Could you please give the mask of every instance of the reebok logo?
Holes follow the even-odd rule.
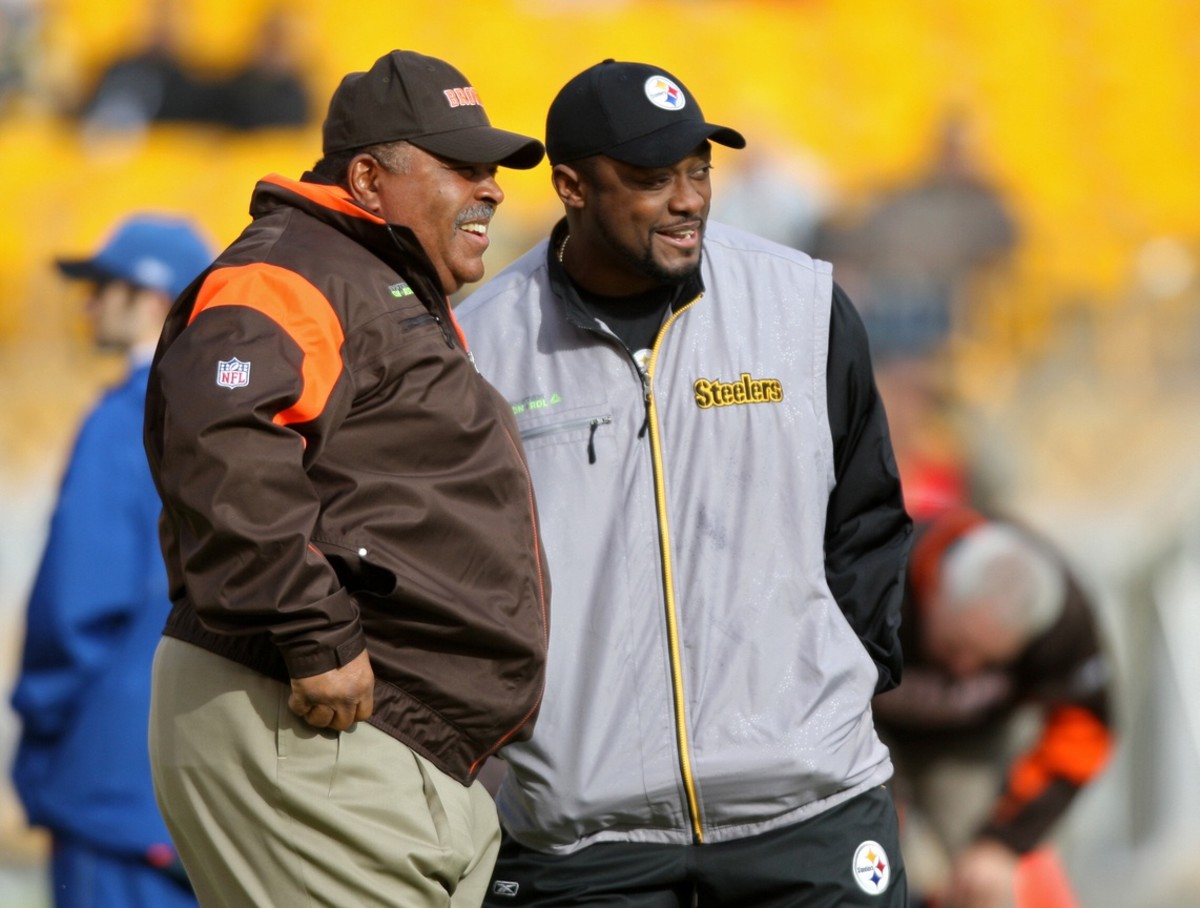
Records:
[[[504,897],[512,898],[517,896],[519,889],[519,883],[515,881],[494,880],[491,889],[493,895]]]
[[[520,415],[528,411],[540,410],[561,403],[562,399],[558,393],[542,393],[532,395],[524,399],[511,404],[513,415]]]
[[[784,393],[780,380],[771,378],[755,379],[748,373],[742,373],[740,380],[733,382],[723,382],[717,379],[697,379],[693,386],[696,405],[701,409],[753,403],[777,403],[783,400]]]

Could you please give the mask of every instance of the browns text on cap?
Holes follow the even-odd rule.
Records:
[[[575,76],[560,91],[550,106],[546,128],[546,148],[551,164],[571,161],[599,153],[638,167],[662,167],[676,164],[707,139],[738,150],[745,147],[745,137],[731,128],[706,122],[698,103],[681,82],[665,70],[646,64],[607,59]]]
[[[395,50],[378,59],[369,71],[351,73],[345,76],[333,94],[323,128],[323,152],[327,154],[389,142],[404,140],[431,153],[466,163],[494,163],[518,169],[529,169],[540,163],[545,151],[539,140],[492,127],[478,94],[459,70],[439,59],[411,51]]]

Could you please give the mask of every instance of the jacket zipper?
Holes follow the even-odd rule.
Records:
[[[417,316],[408,318],[401,322],[401,328],[407,331],[428,323],[433,322],[441,324],[441,317],[431,312],[427,312]]]
[[[438,324],[445,342],[449,348],[454,349],[455,345],[453,334],[446,326],[452,319],[449,302],[445,294],[439,294],[435,303],[431,306],[414,286],[414,291],[418,299],[426,308],[428,313],[434,320]],[[403,255],[407,256],[403,246],[393,229],[391,224],[386,224],[386,229],[394,244]],[[423,317],[418,316],[408,321],[415,321]]]
[[[703,297],[702,292],[694,299],[671,314],[655,340],[646,370],[642,373],[653,468],[658,519],[667,629],[675,714],[676,736],[680,767],[691,822],[693,839],[696,844],[704,844],[703,827],[688,743],[686,708],[679,638],[677,606],[675,597],[660,433],[652,384],[653,374],[662,339],[675,320]]]

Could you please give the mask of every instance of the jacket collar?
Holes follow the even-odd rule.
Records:
[[[311,172],[306,172],[299,181],[270,173],[256,184],[250,207],[250,215],[256,219],[282,207],[295,208],[336,229],[364,247],[403,276],[417,290],[420,283],[432,299],[443,299],[445,295],[433,264],[410,228],[396,224],[390,224],[355,201],[346,190]]]

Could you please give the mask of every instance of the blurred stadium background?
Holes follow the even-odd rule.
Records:
[[[1087,792],[1057,837],[1082,900],[1090,908],[1179,908],[1200,903],[1200,711],[1193,696],[1200,679],[1200,352],[1200,5],[1191,0],[626,0],[508,0],[444,2],[293,0],[283,7],[301,76],[315,103],[309,126],[237,132],[211,126],[161,124],[120,132],[87,129],[71,114],[106,63],[145,41],[157,5],[146,0],[0,0],[0,466],[0,688],[7,697],[21,640],[21,615],[66,450],[81,412],[121,365],[93,355],[83,335],[77,290],[59,281],[52,258],[92,250],[116,217],[143,208],[189,213],[221,247],[242,229],[253,181],[272,171],[295,177],[318,158],[323,107],[340,77],[398,46],[452,60],[479,87],[494,123],[540,136],[546,105],[567,78],[604,57],[659,62],[701,97],[708,118],[737,127],[767,156],[767,181],[832,220],[851,219],[889,189],[922,174],[948,111],[970,122],[978,167],[1003,197],[1018,226],[1019,243],[1003,280],[978,289],[969,315],[958,319],[945,359],[946,424],[932,434],[968,464],[993,501],[1061,542],[1099,594],[1120,673],[1122,743],[1103,780]],[[277,5],[263,0],[179,0],[173,5],[180,57],[200,72],[225,72],[253,54],[258,25]],[[544,231],[556,215],[545,164],[528,173],[507,172],[488,265],[492,273]],[[0,785],[0,905],[25,908],[47,905],[41,875],[45,842],[27,831],[6,781]],[[718,198],[746,164],[718,149],[714,179]],[[6,769],[17,728],[5,701],[0,707],[0,762]]]

